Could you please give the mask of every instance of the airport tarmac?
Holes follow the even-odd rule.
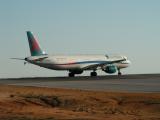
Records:
[[[119,91],[126,92],[151,92],[149,93],[156,92],[160,92],[160,74],[145,74],[141,75],[124,75],[120,76],[114,75],[103,76],[93,77],[86,76],[82,77],[76,77],[72,78],[66,77],[52,77],[26,78],[20,78],[4,79],[0,79],[0,84],[9,85],[31,86],[40,87],[60,88],[82,89],[85,90],[93,90],[98,91],[96,90],[103,91],[116,91],[121,92]]]

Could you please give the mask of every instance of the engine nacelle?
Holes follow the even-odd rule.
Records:
[[[116,72],[117,71],[117,67],[113,65],[111,65],[104,67],[103,70],[104,71],[107,73],[111,74]]]

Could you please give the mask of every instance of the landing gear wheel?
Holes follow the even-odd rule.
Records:
[[[93,77],[97,76],[97,72],[91,72],[90,76],[91,75]]]
[[[122,74],[119,68],[118,70],[118,75],[121,76]]]
[[[70,77],[74,77],[76,75],[73,73],[69,73],[68,76]]]

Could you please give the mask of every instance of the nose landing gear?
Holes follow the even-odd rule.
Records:
[[[122,74],[119,68],[118,70],[118,75],[121,76]]]

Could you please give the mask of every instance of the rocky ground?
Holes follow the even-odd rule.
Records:
[[[160,93],[136,93],[106,92],[88,91],[78,90],[66,89],[50,88],[30,87],[10,86],[0,85],[0,120],[160,120]]]

